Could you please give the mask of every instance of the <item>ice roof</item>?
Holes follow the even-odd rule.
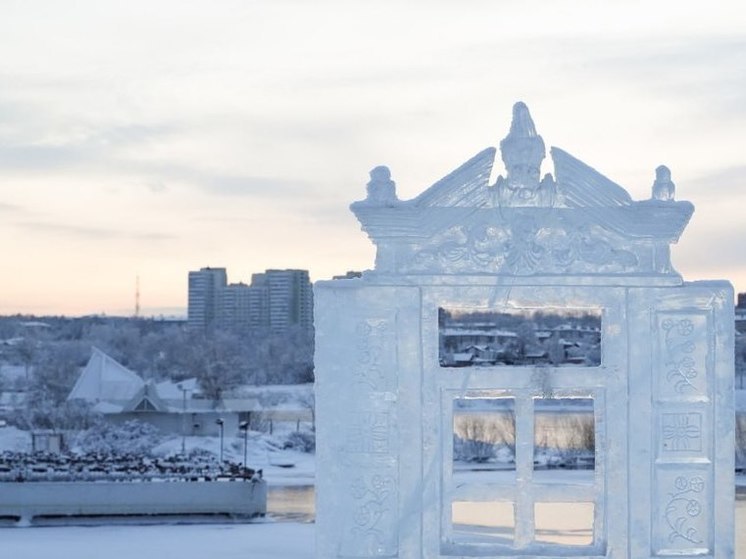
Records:
[[[541,164],[546,152],[543,140],[537,133],[527,107],[519,102],[514,107],[510,133],[500,144],[500,158],[495,148],[487,148],[413,199],[399,201],[389,169],[380,165],[372,171],[366,198],[350,205],[364,230],[377,247],[376,272],[383,278],[390,274],[494,274],[508,276],[547,275],[551,276],[625,274],[640,282],[680,284],[683,278],[671,266],[668,245],[678,241],[694,210],[692,203],[677,200],[670,170],[664,166],[656,167],[650,200],[634,201],[623,187],[561,149],[550,148],[554,172],[541,175]],[[493,167],[501,157],[507,172],[490,185]]]

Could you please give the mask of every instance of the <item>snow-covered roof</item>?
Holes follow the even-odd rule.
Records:
[[[115,404],[110,402],[105,401],[101,401],[93,405],[92,410],[97,413],[104,414],[110,414],[121,413],[123,410],[123,405],[119,404]]]
[[[446,336],[480,336],[503,337],[517,337],[517,334],[514,332],[496,329],[473,329],[454,327],[446,327],[441,330],[441,335]]]
[[[48,329],[52,327],[49,323],[38,321],[26,321],[21,323],[22,326],[28,328],[46,328]]]
[[[153,411],[164,412],[169,411],[168,405],[160,397],[157,392],[157,388],[155,384],[151,382],[146,382],[129,401],[128,403],[123,406],[123,411]]]
[[[183,392],[187,392],[187,397],[190,398],[192,394],[196,392],[199,388],[198,382],[196,378],[190,378],[182,381],[176,382],[169,380],[160,382],[155,385],[155,389],[158,396],[163,399],[177,399],[181,400],[183,397]]]
[[[450,355],[451,359],[455,362],[468,362],[474,360],[474,355],[471,353],[466,353],[463,352],[459,353],[454,353]]]
[[[240,412],[251,411],[256,411],[264,409],[257,398],[232,398],[223,400],[223,406],[226,411]]]
[[[114,403],[124,403],[132,399],[145,384],[142,378],[134,372],[128,369],[99,349],[93,346],[91,356],[70,393],[67,399],[72,400],[79,399],[91,402],[108,401]]]
[[[1,379],[7,382],[13,381],[19,378],[24,378],[26,374],[26,369],[25,365],[0,365],[0,379]]]

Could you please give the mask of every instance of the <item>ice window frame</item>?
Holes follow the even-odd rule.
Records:
[[[515,557],[529,555],[540,557],[575,556],[600,558],[605,555],[606,544],[605,507],[605,466],[597,451],[605,445],[605,433],[603,416],[605,393],[603,386],[559,388],[549,394],[532,388],[482,389],[465,389],[445,388],[441,390],[441,434],[443,446],[440,522],[440,553],[444,556],[470,557],[475,556]],[[513,483],[490,482],[466,483],[457,486],[454,482],[453,459],[453,430],[455,401],[465,398],[512,398],[514,403],[515,423],[515,455],[516,475]],[[564,484],[535,482],[534,477],[534,465],[536,400],[549,396],[559,398],[588,398],[593,400],[594,430],[595,440],[593,482],[588,484]],[[535,530],[535,503],[593,503],[593,542],[588,545],[571,545],[537,542]],[[510,503],[514,506],[513,545],[485,541],[477,537],[469,539],[453,529],[453,503],[465,501]],[[555,371],[545,371],[550,375],[557,375]]]

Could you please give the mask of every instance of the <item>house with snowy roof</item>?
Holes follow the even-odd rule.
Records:
[[[177,383],[169,380],[158,382],[144,380],[141,376],[126,367],[98,348],[93,347],[91,356],[67,398],[68,401],[81,400],[91,404],[93,411],[100,413],[109,421],[120,423],[134,419],[152,424],[162,431],[193,436],[212,436],[219,433],[218,419],[223,419],[225,432],[230,433],[237,431],[242,415],[256,409],[258,405],[255,399],[232,400],[228,409],[224,400],[212,400],[203,398],[197,381],[194,377]]]

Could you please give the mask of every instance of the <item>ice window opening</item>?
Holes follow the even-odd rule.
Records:
[[[560,546],[589,546],[593,544],[594,534],[594,503],[584,502],[565,503],[561,502],[536,502],[534,506],[535,538],[536,543],[543,544],[552,544]]]
[[[596,464],[596,429],[593,398],[534,398],[534,482],[541,483],[577,484],[581,483],[592,484],[594,480],[594,472]]]
[[[469,472],[470,482],[497,482],[501,476],[495,474],[510,472],[514,476],[515,468],[515,448],[516,440],[515,407],[514,398],[456,398],[453,404],[453,461],[454,477],[459,477],[458,473]]]
[[[599,493],[596,458],[597,426],[595,412],[597,395],[591,388],[562,389],[550,398],[525,389],[467,391],[453,397],[451,410],[452,442],[451,455],[452,467],[447,476],[444,525],[446,529],[443,549],[446,554],[478,555],[488,551],[496,556],[509,555],[517,550],[535,551],[538,556],[577,547],[597,551],[596,540],[603,541],[603,525],[595,526]]]
[[[464,541],[471,543],[499,544],[511,546],[514,542],[515,521],[514,504],[509,502],[488,502],[454,501],[451,508],[453,533],[455,542]]]
[[[601,309],[557,309],[553,308],[513,310],[471,310],[438,308],[439,342],[439,362],[442,367],[505,366],[572,366],[595,367],[601,365]]]

